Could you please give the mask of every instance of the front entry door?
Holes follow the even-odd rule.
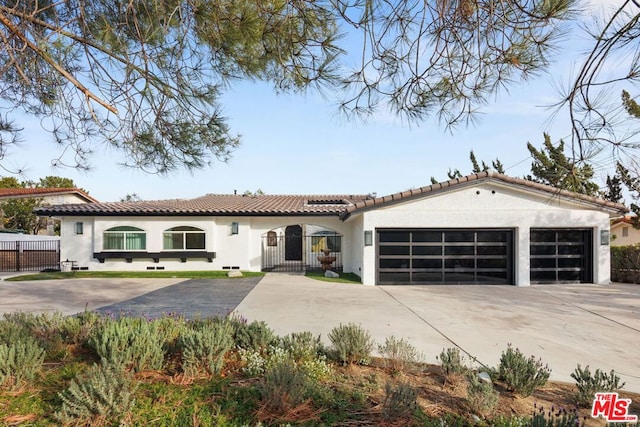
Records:
[[[302,227],[299,225],[295,225],[291,226],[287,226],[285,230],[285,261],[302,261]]]

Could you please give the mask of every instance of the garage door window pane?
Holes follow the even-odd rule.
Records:
[[[565,242],[582,242],[584,238],[584,232],[581,230],[568,230],[564,231],[558,231],[558,241]]]
[[[445,247],[445,255],[474,255],[475,250],[475,246],[449,246]]]
[[[417,272],[413,274],[413,282],[432,282],[439,283],[443,281],[443,277],[441,272]]]
[[[386,231],[379,234],[379,242],[410,242],[410,232],[400,231]]]
[[[579,271],[559,271],[558,274],[558,281],[572,282],[576,281],[576,282],[581,280],[581,272]]]
[[[581,268],[582,266],[582,259],[580,258],[562,258],[558,260],[558,267],[561,268]]]
[[[442,255],[442,246],[413,246],[412,249],[412,254],[418,256],[423,255],[427,255],[438,256]]]
[[[583,246],[584,245],[581,244],[577,245],[563,245],[558,247],[558,254],[563,255],[582,255],[583,253]]]
[[[440,259],[413,259],[412,267],[414,268],[423,269],[432,269],[436,268],[438,269],[442,268],[442,260]]]
[[[442,232],[436,231],[413,231],[413,242],[442,242]]]
[[[380,282],[393,283],[405,283],[409,282],[410,278],[409,273],[399,272],[379,272],[379,278]]]
[[[507,259],[502,258],[500,259],[478,259],[477,262],[477,267],[481,269],[483,268],[492,269],[505,269],[507,265],[506,260]]]
[[[556,253],[556,246],[554,245],[533,245],[530,249],[531,251],[531,255],[555,255]]]
[[[410,246],[380,246],[379,250],[379,254],[382,255],[409,255],[410,250]]]
[[[532,269],[533,268],[556,268],[556,259],[554,258],[532,258],[530,264]]]
[[[505,231],[484,231],[477,233],[477,242],[506,242],[509,234]]]
[[[473,259],[446,259],[445,262],[445,268],[464,268],[473,269],[475,266],[475,260]]]
[[[409,259],[380,259],[379,263],[379,267],[382,268],[409,268],[410,264],[410,263]]]
[[[532,242],[555,242],[556,240],[556,235],[555,231],[547,231],[535,230],[537,231],[532,231],[531,234],[530,238]]]
[[[478,246],[477,249],[477,254],[480,255],[506,255],[507,253],[507,247],[506,245],[504,246]]]
[[[447,272],[446,272],[444,274],[444,282],[457,282],[468,283],[475,282],[475,275],[472,273]]]
[[[449,231],[445,233],[445,242],[474,242],[474,232],[465,232]]]

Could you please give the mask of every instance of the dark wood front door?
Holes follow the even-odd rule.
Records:
[[[302,261],[302,227],[299,225],[294,225],[286,227],[285,232],[285,261]]]

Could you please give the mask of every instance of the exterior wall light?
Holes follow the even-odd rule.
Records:
[[[239,231],[239,223],[237,222],[232,222],[231,225],[231,234],[233,235],[237,235]]]
[[[367,246],[372,246],[373,244],[373,238],[372,231],[370,230],[365,230],[364,233],[364,245]]]
[[[609,245],[610,243],[610,231],[608,230],[601,230],[600,233],[600,244],[603,245]]]

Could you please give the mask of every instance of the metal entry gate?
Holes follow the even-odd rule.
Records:
[[[46,241],[0,241],[0,271],[8,272],[11,271],[41,271],[50,269],[55,270],[60,268],[60,240],[48,240]]]
[[[342,271],[343,267],[342,260],[342,235],[334,233],[322,233],[310,235],[303,235],[294,231],[279,235],[273,231],[262,237],[262,271],[269,272],[287,272],[322,271],[324,266],[321,261],[330,262],[326,264],[328,268],[334,271]],[[323,258],[327,256],[331,258]]]

